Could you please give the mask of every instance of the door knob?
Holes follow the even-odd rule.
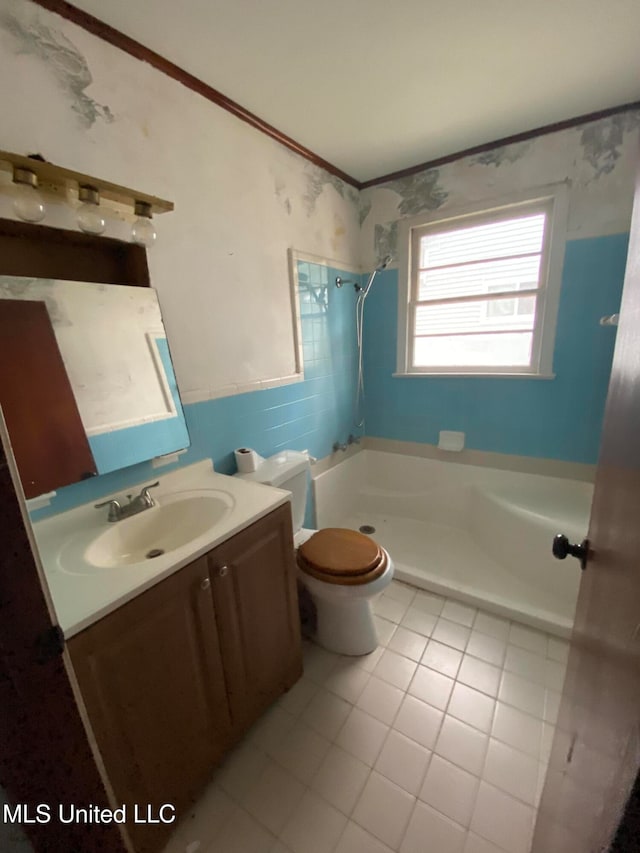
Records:
[[[564,534],[558,534],[553,538],[552,552],[554,557],[561,560],[565,559],[569,555],[575,557],[579,560],[581,568],[585,570],[589,553],[589,542],[586,538],[579,544],[572,544]]]

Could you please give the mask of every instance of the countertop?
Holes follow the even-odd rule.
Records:
[[[158,477],[161,484],[151,492],[153,499],[161,507],[163,497],[186,491],[221,491],[231,496],[229,512],[213,528],[183,546],[153,559],[124,566],[98,567],[89,565],[82,559],[86,549],[101,533],[118,525],[124,525],[138,516],[111,523],[107,522],[107,508],[96,510],[93,504],[88,504],[32,524],[38,549],[60,627],[68,639],[109,613],[210,550],[290,499],[290,492],[214,472],[211,460],[205,460]],[[130,491],[136,494],[145,483],[130,486]],[[139,515],[154,512],[152,508]]]

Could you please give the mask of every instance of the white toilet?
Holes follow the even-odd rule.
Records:
[[[292,493],[292,515],[299,579],[311,596],[317,612],[317,626],[316,641],[328,650],[347,655],[364,655],[374,650],[378,644],[371,606],[372,599],[384,590],[392,580],[394,569],[389,554],[368,536],[349,529],[329,528],[319,531],[302,528],[306,507],[310,462],[306,453],[286,450],[267,458],[255,472],[238,476],[285,489]]]

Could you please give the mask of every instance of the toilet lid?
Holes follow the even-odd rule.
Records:
[[[367,574],[379,566],[383,559],[383,553],[380,547],[369,537],[356,531],[339,528],[326,528],[317,532],[300,546],[298,553],[301,562],[316,573],[345,577]]]

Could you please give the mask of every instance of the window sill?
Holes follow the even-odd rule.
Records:
[[[395,372],[391,375],[395,378],[434,378],[500,378],[544,380],[552,380],[556,378],[556,374],[521,373],[493,372]]]

